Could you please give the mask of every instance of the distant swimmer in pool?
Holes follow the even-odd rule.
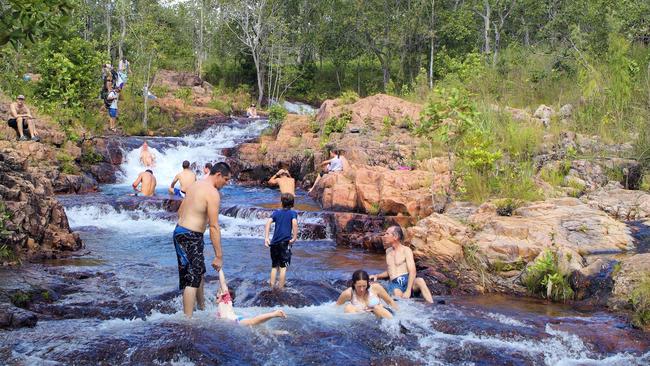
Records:
[[[235,294],[234,291],[229,289],[226,283],[225,277],[223,270],[219,269],[219,277],[220,287],[217,296],[217,318],[234,321],[239,324],[252,326],[261,324],[274,318],[281,318],[286,319],[287,317],[283,310],[277,310],[270,312],[261,314],[251,318],[244,318],[235,314],[233,306],[233,302],[235,298]]]
[[[150,151],[146,140],[143,143],[141,147],[140,160],[141,164],[145,167],[154,167],[155,165],[155,155]]]
[[[137,178],[132,185],[133,189],[137,192],[133,195],[138,195],[139,192],[144,196],[153,196],[155,193],[156,183],[156,179],[153,174],[152,170],[148,169],[147,170],[139,174]],[[137,187],[140,186],[140,188]]]
[[[203,170],[203,175],[204,173],[203,179],[207,179],[209,177],[210,171],[213,165],[213,164],[209,162],[205,164]]]
[[[169,193],[179,197],[184,198],[187,191],[190,185],[196,181],[196,175],[190,168],[190,162],[186,160],[182,163],[183,170],[176,175],[173,180],[171,184],[169,190],[168,188]],[[180,184],[180,189],[174,187],[178,181]]]
[[[279,186],[281,194],[287,193],[295,196],[295,179],[291,177],[290,173],[286,169],[281,169],[270,178],[268,182],[269,185],[275,185]]]
[[[380,300],[382,300],[393,309],[397,310],[398,306],[392,298],[388,294],[380,284],[376,283],[370,284],[368,272],[362,270],[358,270],[353,273],[350,283],[350,287],[342,292],[337,301],[337,305],[345,305],[344,311],[347,313],[355,313],[372,312],[378,318],[392,319],[392,315],[390,311],[384,307]]]

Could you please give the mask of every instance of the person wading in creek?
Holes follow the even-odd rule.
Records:
[[[186,160],[182,164],[183,170],[176,175],[173,180],[171,184],[169,190],[168,188],[169,193],[182,198],[185,197],[187,188],[196,181],[196,175],[190,168],[190,162]],[[180,182],[180,189],[175,188],[176,182]]]
[[[143,196],[152,196],[155,194],[155,190],[157,182],[152,170],[148,169],[147,170],[139,174],[137,178],[132,185],[133,189],[137,192],[133,195],[136,195],[141,192]],[[140,184],[142,188],[138,189],[138,187]]]
[[[295,196],[295,179],[291,177],[290,173],[286,169],[281,169],[270,178],[268,182],[269,185],[275,185],[279,186],[281,194],[287,193]]]
[[[209,234],[215,254],[212,266],[216,271],[220,271],[223,263],[220,229],[218,219],[218,214],[220,206],[220,194],[218,190],[227,184],[231,176],[231,170],[227,163],[221,162],[214,165],[211,170],[208,178],[194,183],[188,188],[186,195],[178,211],[179,220],[173,234],[173,240],[177,257],[179,276],[179,287],[182,292],[184,313],[188,318],[192,317],[195,306],[198,302],[199,309],[203,310],[205,306],[205,301],[203,289],[204,285],[205,264],[203,250],[204,245],[203,234],[207,223],[209,227]]]

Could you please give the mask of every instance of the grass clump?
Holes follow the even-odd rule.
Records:
[[[73,158],[68,154],[64,152],[60,152],[57,154],[57,158],[59,165],[59,169],[62,173],[69,174],[76,174],[80,172]]]
[[[180,99],[187,105],[193,104],[192,103],[192,91],[191,89],[187,87],[177,89],[174,93],[174,96],[179,99]]]
[[[217,110],[227,115],[231,114],[233,111],[232,104],[227,101],[217,98],[213,98],[208,104],[209,107]]]
[[[349,90],[347,90],[342,93],[338,99],[339,103],[344,105],[346,104],[350,104],[354,103],[359,100],[359,96],[356,92]]]
[[[24,308],[28,305],[31,300],[31,295],[22,291],[18,291],[11,295],[11,301],[15,306],[19,307]]]
[[[634,311],[633,322],[637,327],[645,327],[650,325],[650,275],[646,275],[631,293],[630,302]]]
[[[277,103],[274,103],[269,109],[269,125],[275,129],[280,127],[284,121],[288,113],[284,107]]]
[[[521,206],[523,202],[517,199],[507,198],[495,200],[496,212],[499,216],[511,216],[514,211]]]
[[[104,160],[103,156],[94,150],[94,148],[92,148],[82,154],[80,159],[82,165],[87,166],[93,165],[101,162]]]
[[[340,133],[344,132],[347,125],[349,123],[352,121],[352,117],[351,112],[348,111],[343,113],[337,117],[332,117],[327,120],[323,128],[323,136],[329,138],[332,133]]]
[[[535,294],[554,301],[565,301],[573,298],[574,293],[569,283],[567,275],[560,273],[558,265],[558,254],[547,249],[537,259],[534,263],[527,268],[526,273],[523,279],[523,283],[531,294]]]

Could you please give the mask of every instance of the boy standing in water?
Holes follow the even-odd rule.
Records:
[[[274,211],[272,215],[268,220],[265,227],[265,246],[270,247],[270,251],[272,266],[269,283],[271,287],[275,287],[276,275],[279,269],[280,276],[278,286],[279,288],[283,288],[285,284],[286,270],[291,260],[291,247],[297,239],[298,230],[297,213],[291,209],[294,204],[294,195],[284,192],[281,196],[282,208]],[[275,224],[273,238],[269,240],[270,225],[274,222]]]

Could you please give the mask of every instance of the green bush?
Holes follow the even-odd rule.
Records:
[[[332,117],[327,120],[323,128],[323,136],[329,138],[332,133],[340,133],[344,132],[347,125],[349,123],[352,121],[352,116],[350,111],[348,111],[343,113],[337,117]]]
[[[650,325],[650,276],[646,275],[634,289],[631,294],[630,301],[634,311],[633,321],[636,326],[643,327]]]
[[[233,111],[233,109],[230,103],[221,99],[215,98],[214,98],[208,103],[209,107],[213,108],[227,115],[231,114]]]
[[[79,170],[72,157],[68,154],[64,152],[60,152],[57,154],[57,158],[59,165],[59,169],[62,173],[69,174],[78,174]]]
[[[3,238],[9,235],[11,233],[7,230],[6,225],[7,221],[11,218],[11,214],[7,209],[5,205],[5,203],[0,201],[0,238]]]
[[[512,216],[512,214],[517,208],[521,207],[522,203],[520,200],[509,198],[495,200],[496,212],[499,216]]]
[[[174,96],[179,99],[180,99],[187,105],[191,105],[192,103],[192,90],[188,87],[183,87],[178,89],[174,92]]]
[[[11,301],[15,306],[23,308],[27,306],[31,301],[31,295],[25,292],[21,291],[18,291],[11,295]]]
[[[284,107],[277,103],[273,103],[269,109],[269,123],[273,128],[277,128],[282,125],[288,113]]]
[[[103,156],[94,150],[94,148],[92,148],[82,154],[81,157],[81,164],[87,166],[93,165],[101,162],[104,160]]]
[[[558,254],[547,249],[542,254],[535,262],[526,269],[526,273],[522,280],[530,293],[534,294],[557,301],[565,301],[573,298],[574,293],[569,283],[567,275],[560,273],[558,266]]]
[[[354,103],[359,99],[359,95],[355,92],[350,90],[347,90],[342,93],[338,99],[340,103],[344,105],[346,104],[350,104]]]

